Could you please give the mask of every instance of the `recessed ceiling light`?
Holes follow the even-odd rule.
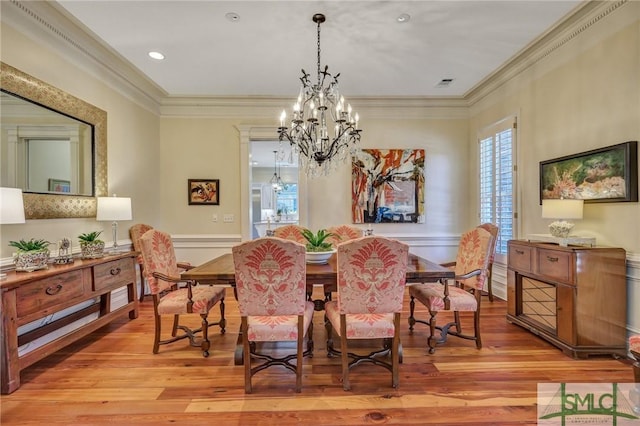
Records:
[[[149,52],[148,53],[149,57],[150,57],[157,60],[162,60],[166,57],[161,53],[156,51],[151,51]]]
[[[225,14],[226,19],[227,19],[232,22],[236,22],[240,20],[240,18],[239,14],[232,12],[230,12]]]
[[[398,23],[407,23],[410,19],[411,18],[409,14],[405,13],[401,13],[396,19]]]

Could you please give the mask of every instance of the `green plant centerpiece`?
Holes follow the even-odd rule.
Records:
[[[17,250],[13,257],[14,263],[17,271],[24,271],[29,272],[47,268],[50,254],[48,247],[51,243],[45,240],[33,238],[27,241],[23,239],[19,241],[9,241],[9,246],[16,248]]]
[[[78,240],[80,241],[81,255],[82,259],[90,259],[99,258],[104,256],[104,249],[105,243],[98,238],[102,231],[92,231],[94,232],[84,233],[79,235]]]
[[[318,264],[323,264],[327,263],[329,259],[336,251],[330,242],[326,241],[327,238],[336,234],[328,232],[324,229],[321,229],[314,233],[308,229],[303,229],[302,234],[307,241],[306,248],[306,259],[307,263]]]

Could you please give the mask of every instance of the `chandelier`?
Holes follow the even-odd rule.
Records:
[[[273,151],[274,155],[274,174],[270,180],[272,187],[273,191],[277,194],[287,189],[287,185],[283,183],[283,182],[279,173],[276,169],[277,163],[277,157],[278,151]]]
[[[285,125],[287,117],[286,112],[282,111],[278,132],[280,142],[288,141],[292,151],[298,153],[300,164],[308,176],[327,175],[338,163],[355,154],[356,146],[360,139],[360,131],[358,127],[359,115],[354,112],[348,103],[345,109],[345,98],[339,94],[338,81],[339,73],[333,76],[328,72],[328,65],[321,72],[320,26],[325,20],[325,16],[321,14],[315,14],[312,19],[317,25],[317,81],[315,85],[310,81],[310,76],[303,68],[300,80],[302,84],[297,100],[293,107],[290,129]]]

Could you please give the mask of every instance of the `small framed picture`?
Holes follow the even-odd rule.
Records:
[[[188,179],[188,205],[219,205],[219,197],[220,193],[219,188],[219,179]]]
[[[50,178],[48,179],[48,183],[49,191],[51,192],[66,193],[70,193],[70,181]]]

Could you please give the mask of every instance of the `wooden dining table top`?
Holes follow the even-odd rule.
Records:
[[[202,284],[213,284],[235,286],[235,270],[232,253],[227,253],[189,270],[183,272],[180,277],[185,280],[193,280]],[[433,282],[442,279],[454,278],[454,271],[419,256],[410,253],[406,275],[406,283]],[[307,285],[319,284],[336,286],[337,280],[337,255],[333,254],[327,264],[307,264],[306,273]]]

